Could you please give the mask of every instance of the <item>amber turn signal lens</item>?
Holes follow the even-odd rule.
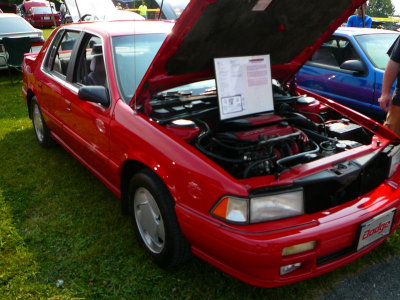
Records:
[[[282,252],[282,256],[287,256],[296,254],[308,251],[314,249],[316,245],[316,241],[312,241],[308,242],[291,246],[284,248]]]

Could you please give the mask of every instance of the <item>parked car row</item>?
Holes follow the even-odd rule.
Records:
[[[300,87],[291,79],[320,46],[347,50],[350,42],[335,38],[324,43],[364,0],[307,1],[307,5],[294,6],[291,1],[240,1],[233,6],[231,1],[219,0],[213,1],[191,0],[177,21],[122,21],[82,22],[56,28],[39,53],[26,55],[23,64],[23,93],[38,143],[44,147],[59,143],[94,174],[121,199],[122,212],[130,215],[134,231],[152,259],[162,267],[171,267],[184,262],[194,254],[231,275],[253,285],[269,287],[287,284],[322,274],[344,265],[368,253],[395,231],[400,222],[400,138],[379,123],[336,102]],[[372,73],[360,59],[343,54],[343,61],[353,73],[368,70],[359,80]],[[375,55],[366,42],[363,49],[369,58]],[[334,81],[336,74],[325,80]]]

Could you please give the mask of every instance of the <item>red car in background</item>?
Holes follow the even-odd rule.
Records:
[[[25,11],[24,17],[32,26],[37,27],[46,27],[59,26],[61,23],[61,18],[59,13],[52,7],[46,3],[42,2],[29,1],[24,3],[24,7]]]
[[[63,26],[54,30],[39,54],[26,55],[23,64],[23,92],[38,142],[42,147],[50,147],[55,140],[92,172],[121,199],[123,212],[130,215],[134,231],[154,261],[161,266],[170,267],[184,262],[194,254],[222,270],[250,284],[265,287],[284,285],[322,274],[349,263],[371,251],[393,233],[400,223],[400,142],[398,136],[377,122],[335,102],[296,86],[293,76],[328,37],[365,1],[361,0],[303,1],[302,5],[293,5],[291,1],[236,1],[234,6],[230,0],[191,0],[176,23],[165,21],[118,21],[84,22]]]

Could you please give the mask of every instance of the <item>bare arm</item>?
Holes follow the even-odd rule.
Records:
[[[391,92],[391,88],[393,84],[396,79],[400,66],[400,63],[395,62],[391,59],[389,59],[389,61],[385,70],[382,87],[382,92],[381,96],[378,100],[379,103],[382,109],[386,112],[387,112],[388,108],[387,108],[389,104],[390,106],[392,101]]]

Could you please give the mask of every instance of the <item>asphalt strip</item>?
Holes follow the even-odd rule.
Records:
[[[391,300],[400,299],[400,256],[397,256],[386,262],[369,266],[357,274],[345,277],[326,293],[318,298],[316,300],[345,300],[349,299],[354,300],[387,300],[385,299]]]

